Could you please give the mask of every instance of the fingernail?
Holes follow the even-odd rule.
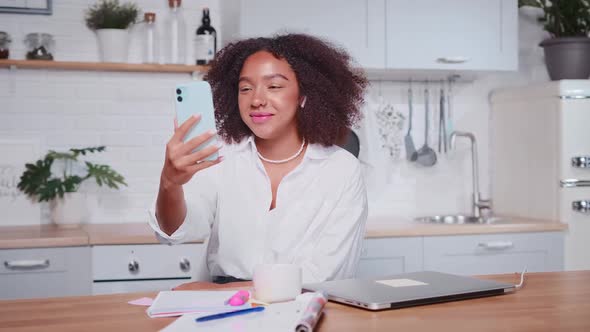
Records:
[[[201,114],[199,113],[195,114],[193,114],[192,117],[196,119],[199,119],[201,116]]]
[[[208,130],[208,134],[213,135],[217,134],[216,133],[216,131],[217,130],[212,129]]]
[[[224,156],[219,156],[219,160],[220,162],[224,160],[225,159]]]

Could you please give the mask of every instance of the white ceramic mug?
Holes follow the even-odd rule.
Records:
[[[292,300],[301,293],[302,287],[302,273],[301,269],[298,265],[290,264],[263,264],[255,266],[253,279],[254,289],[254,299],[269,303],[276,302],[280,302]]]

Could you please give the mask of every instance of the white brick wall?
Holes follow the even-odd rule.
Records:
[[[0,138],[37,138],[42,144],[42,150],[99,145],[107,145],[107,152],[92,158],[107,163],[124,175],[129,186],[117,191],[98,189],[91,183],[85,184],[83,189],[97,194],[99,206],[92,223],[146,222],[146,210],[156,192],[163,159],[164,145],[172,132],[173,109],[169,91],[176,83],[191,79],[188,74],[130,73],[0,69]],[[468,145],[462,143],[457,153],[440,157],[440,162],[434,168],[419,168],[402,161],[392,169],[393,181],[379,200],[371,205],[371,214],[407,217],[435,213],[468,211],[471,184]],[[492,88],[547,79],[541,56],[541,50],[536,45],[541,38],[541,29],[528,19],[521,17],[521,65],[518,73],[490,75],[471,83],[462,83],[455,87],[455,128],[475,132],[479,140],[482,190],[483,197],[488,197],[490,180],[488,138],[489,112],[488,95]],[[54,14],[50,16],[18,15],[0,14],[0,30],[9,32],[14,40],[11,49],[11,58],[24,58],[25,51],[22,43],[25,33],[40,31],[52,33],[57,41],[54,55],[57,60],[97,61],[97,49],[94,35],[83,24],[83,11],[93,1],[60,0],[54,2]],[[218,1],[192,1],[184,1],[186,21],[190,31],[194,31],[200,22],[200,6],[207,4],[211,8],[213,26],[218,26]],[[407,87],[402,84],[384,82],[381,89],[383,95],[397,105],[403,112],[407,111],[405,93]],[[142,0],[136,1],[143,10],[155,10],[161,23],[167,0]],[[417,146],[422,146],[423,114],[421,106],[415,106],[414,137]],[[140,62],[139,28],[132,31],[130,62]],[[371,94],[375,95],[378,89],[372,89]]]

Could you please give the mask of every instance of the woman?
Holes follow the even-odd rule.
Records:
[[[353,276],[358,261],[367,213],[367,199],[359,162],[349,153],[336,145],[359,118],[359,109],[367,82],[363,76],[350,69],[348,54],[314,37],[298,34],[290,34],[267,38],[249,39],[230,44],[219,52],[206,77],[212,87],[218,131],[226,146],[209,146],[198,152],[191,152],[212,137],[215,133],[206,133],[183,143],[183,138],[199,118],[193,118],[178,126],[168,144],[155,211],[151,211],[151,225],[161,239],[170,243],[177,243],[210,235],[207,261],[213,280],[218,283],[251,279],[254,267],[262,263],[292,263],[301,266],[305,283]],[[214,161],[203,160],[220,149],[220,157]]]

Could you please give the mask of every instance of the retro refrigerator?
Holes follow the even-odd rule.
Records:
[[[494,207],[494,212],[500,214],[559,221],[568,224],[568,229],[565,235],[564,262],[566,270],[590,269],[590,80],[562,80],[516,88],[494,90],[490,96],[491,108],[491,148],[491,183]]]

